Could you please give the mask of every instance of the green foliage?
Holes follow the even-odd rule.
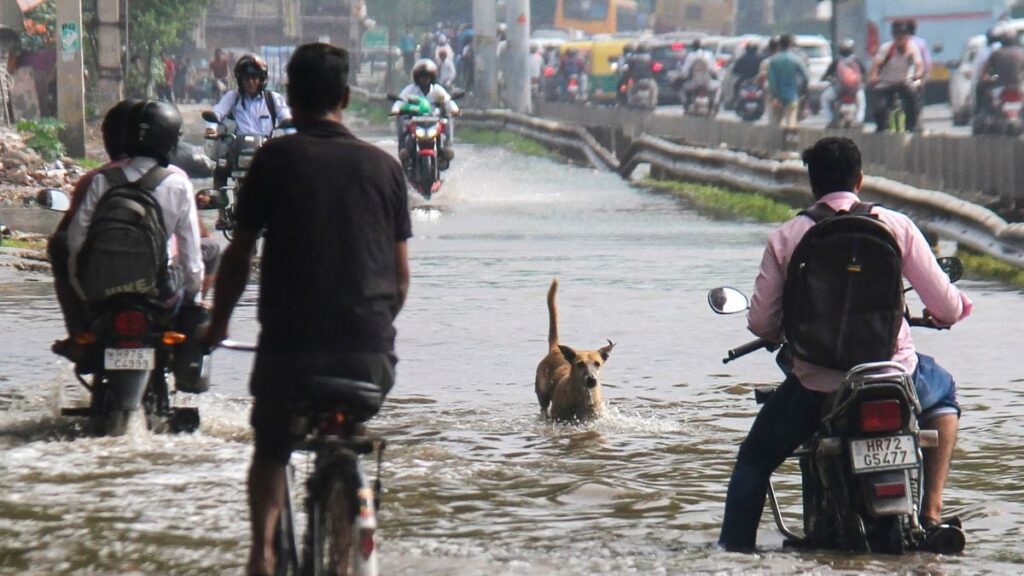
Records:
[[[508,132],[478,129],[474,128],[460,128],[456,133],[456,139],[475,144],[487,146],[500,146],[520,154],[544,157],[551,157],[555,155],[541,144],[524,136]]]
[[[361,118],[373,125],[386,125],[390,122],[390,118],[388,114],[390,108],[389,105],[369,102],[362,100],[353,99],[346,110],[346,114]]]
[[[151,63],[163,50],[172,50],[181,45],[183,39],[193,28],[212,0],[131,0],[129,14],[129,62]],[[152,67],[136,64],[128,67],[127,84],[131,87],[145,87],[152,78]]]
[[[98,168],[104,164],[103,160],[87,157],[82,158],[76,158],[75,161],[76,163],[87,170],[92,170]]]
[[[667,191],[685,197],[702,209],[723,216],[737,216],[750,218],[762,222],[783,222],[793,217],[796,212],[793,207],[772,198],[748,192],[741,192],[717,186],[686,181],[664,180],[647,178],[640,182],[644,186]]]
[[[1024,268],[998,260],[990,256],[976,253],[961,248],[956,255],[961,259],[966,273],[971,276],[976,277],[1000,280],[1018,286],[1024,286]]]
[[[18,121],[16,126],[19,132],[29,133],[30,137],[26,140],[26,144],[41,155],[46,161],[51,161],[61,157],[65,154],[65,149],[59,138],[59,133],[64,127],[63,123],[52,117],[37,119],[25,119]]]

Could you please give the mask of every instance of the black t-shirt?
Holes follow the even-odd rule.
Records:
[[[1005,87],[1018,87],[1024,79],[1024,48],[1015,45],[1002,47],[991,54],[985,66],[990,75],[998,75],[997,85]]]
[[[239,225],[255,230],[264,230],[259,317],[262,327],[258,349],[264,353],[299,352],[391,352],[394,348],[393,311],[397,296],[395,246],[412,236],[404,176],[398,162],[381,149],[355,137],[341,124],[322,121],[299,128],[299,133],[270,140],[257,153],[238,196],[236,217]]]

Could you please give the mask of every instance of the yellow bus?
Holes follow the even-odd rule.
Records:
[[[554,24],[556,28],[580,30],[588,34],[610,34],[618,32],[633,32],[638,30],[637,5],[636,0],[557,0]]]

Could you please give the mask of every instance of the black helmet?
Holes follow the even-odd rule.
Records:
[[[853,39],[847,38],[840,42],[838,46],[838,50],[840,55],[845,57],[853,54],[855,50],[855,43]]]
[[[438,71],[436,64],[431,59],[419,59],[414,65],[411,72],[413,82],[419,85],[419,79],[424,76],[429,76],[431,85],[437,81]]]
[[[137,102],[133,107],[129,116],[131,121],[125,132],[125,146],[127,154],[131,156],[143,156],[155,158],[162,166],[167,166],[178,142],[183,123],[182,117],[176,106],[166,102],[151,100]]]
[[[130,125],[131,111],[142,100],[136,99],[126,99],[116,104],[108,110],[103,119],[101,126],[101,131],[104,147],[110,159],[117,159],[127,154],[126,143],[127,129]]]
[[[893,36],[902,35],[911,35],[911,26],[907,20],[895,20],[892,22],[891,31]]]
[[[234,69],[234,74],[240,90],[244,79],[249,78],[257,78],[259,81],[259,91],[265,88],[268,76],[268,68],[265,62],[259,56],[248,54],[240,58],[236,63]]]

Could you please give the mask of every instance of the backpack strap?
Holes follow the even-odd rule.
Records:
[[[836,211],[829,205],[823,202],[819,202],[799,212],[798,215],[803,215],[809,217],[816,223],[820,222],[823,220],[836,214]]]
[[[875,217],[871,212],[871,211],[876,204],[874,203],[863,203],[858,201],[853,204],[848,211],[848,213]]]
[[[272,123],[272,130],[277,127],[277,116],[276,103],[273,94],[270,90],[263,90],[264,94],[265,102],[269,112]]]
[[[118,167],[111,167],[101,171],[101,172],[107,180],[110,188],[122,187],[129,183],[129,182],[122,168]]]
[[[234,100],[228,110],[226,117],[232,120],[236,120],[235,119],[234,111],[238,104],[240,99],[240,93],[236,90],[234,92],[235,96]]]
[[[172,172],[168,169],[163,167],[158,164],[145,173],[135,184],[141,189],[151,194]]]

